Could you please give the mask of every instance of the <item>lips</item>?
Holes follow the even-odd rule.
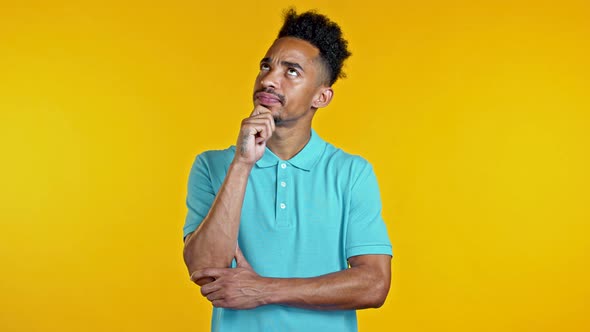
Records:
[[[255,94],[255,99],[259,101],[260,104],[266,105],[270,105],[281,104],[282,106],[282,100],[281,102],[280,98],[273,94],[265,92],[259,92]]]

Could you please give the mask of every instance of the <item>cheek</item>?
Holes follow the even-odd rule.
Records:
[[[297,95],[299,99],[303,100],[307,100],[312,98],[314,93],[313,89],[307,86],[298,86],[292,89],[293,93],[293,95]]]

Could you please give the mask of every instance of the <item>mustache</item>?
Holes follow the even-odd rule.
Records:
[[[282,104],[284,105],[285,101],[285,96],[274,91],[274,89],[267,87],[265,88],[261,88],[254,92],[254,94],[261,92],[271,94],[277,97],[281,103]]]

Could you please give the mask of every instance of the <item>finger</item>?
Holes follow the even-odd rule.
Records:
[[[207,297],[211,294],[216,292],[220,290],[221,288],[217,283],[213,282],[210,283],[201,287],[200,291],[203,296]]]
[[[255,116],[264,116],[264,117],[269,119],[271,126],[271,131],[273,131],[274,133],[275,127],[275,123],[274,118],[270,109],[260,106],[261,108],[257,115]]]
[[[207,268],[203,269],[195,270],[191,275],[190,279],[194,282],[201,279],[206,278],[210,278],[215,279],[219,278],[222,275],[223,269],[213,268]]]
[[[212,305],[217,308],[223,308],[225,307],[225,303],[224,300],[213,300],[215,301],[211,301]]]
[[[247,135],[245,136],[256,136],[256,142],[259,143],[268,140],[272,135],[272,126],[269,120],[265,119],[252,119],[244,123],[245,127],[246,125]]]
[[[267,139],[271,137],[275,130],[275,124],[274,119],[271,113],[265,113],[260,115],[265,117],[263,118],[266,120],[265,125],[266,125],[268,130],[268,134]]]
[[[252,116],[248,118],[244,119],[243,124],[254,123],[259,123],[266,122],[269,124],[269,128],[273,131],[275,130],[275,122],[273,117],[271,113],[262,113],[264,114],[260,114]]]
[[[264,113],[271,113],[270,109],[267,108],[261,105],[256,105],[251,115],[252,116],[258,115]]]
[[[222,295],[221,292],[213,292],[215,293],[208,294],[206,297],[210,302],[222,300],[224,299],[223,293]]]
[[[252,126],[249,132],[249,136],[251,136],[255,138],[255,143],[260,143],[266,141],[271,135],[269,128],[266,123],[260,123]]]
[[[215,279],[210,277],[204,277],[199,279],[193,280],[192,280],[194,283],[200,286],[202,286],[206,285],[215,281]]]
[[[275,123],[273,115],[269,112],[270,113],[264,113],[264,114],[269,120],[271,127],[271,132],[274,132],[275,128]]]

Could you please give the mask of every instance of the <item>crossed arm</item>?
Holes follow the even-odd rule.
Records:
[[[384,302],[388,292],[390,283],[390,255],[366,255],[351,257],[349,260],[351,267],[345,270],[321,276],[310,278],[269,278],[258,276],[247,261],[238,247],[236,253],[237,268],[208,268],[197,270],[190,276],[193,281],[208,278],[215,279],[201,287],[201,292],[214,306],[235,309],[248,309],[267,304],[278,304],[318,310],[347,310],[380,307]]]
[[[268,304],[279,304],[318,310],[339,310],[368,308],[382,306],[390,287],[390,255],[362,255],[349,258],[350,269],[310,278],[270,278],[259,276],[252,268],[238,247],[236,246],[243,200],[249,174],[256,160],[260,158],[265,148],[265,143],[274,130],[274,123],[269,111],[261,108],[256,108],[250,117],[243,121],[237,145],[236,155],[220,188],[207,216],[203,220],[198,228],[185,238],[184,258],[192,280],[201,287],[201,292],[214,306],[235,309],[248,309]],[[229,268],[232,259],[236,258],[237,268]]]
[[[243,199],[242,186],[245,191],[243,172],[250,171],[232,165],[209,213],[195,232],[189,234],[185,241],[184,256],[192,281],[201,286],[201,292],[214,306],[235,309],[248,309],[267,304],[279,304],[319,310],[341,310],[380,307],[385,300],[390,286],[390,255],[360,255],[349,258],[349,269],[311,278],[268,278],[260,276],[253,270],[241,251],[236,245],[240,214]],[[237,268],[229,268],[234,256],[237,263]]]

